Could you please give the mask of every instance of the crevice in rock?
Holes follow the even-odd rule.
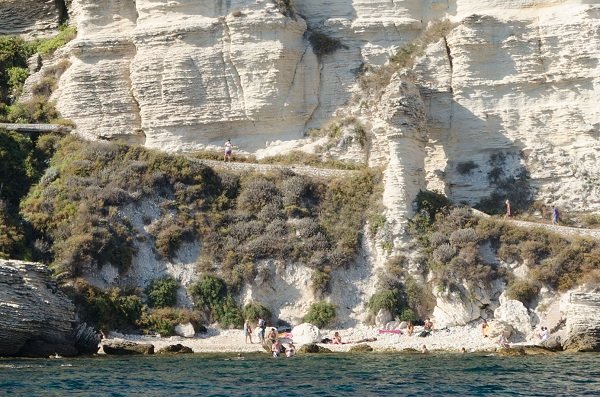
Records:
[[[66,3],[65,0],[55,0],[55,5],[58,12],[59,18],[59,22],[61,25],[66,23],[69,19],[68,8]]]
[[[445,36],[443,37],[447,55],[451,71],[453,71],[453,58],[451,54],[451,50],[448,43],[447,39]]]
[[[536,27],[537,39],[537,46],[540,65],[543,73],[546,73],[546,68],[545,66],[543,57],[542,38],[540,30],[539,19]]]
[[[305,134],[307,127],[312,120],[318,109],[320,108],[321,104],[321,96],[322,82],[323,76],[322,76],[324,64],[320,62],[319,63],[319,77],[318,86],[317,104],[312,111],[310,115],[306,121],[303,128]]]
[[[245,95],[239,72],[236,66],[231,57],[231,39],[230,30],[225,17],[222,21],[223,25],[223,61],[230,67],[233,72],[233,76],[238,90],[241,95],[242,105],[243,112],[247,117]],[[232,96],[229,94],[230,98]]]
[[[450,93],[453,93],[452,81],[453,71],[453,58],[452,56],[450,47],[447,40],[446,36],[443,37],[443,38],[446,51],[450,68]]]

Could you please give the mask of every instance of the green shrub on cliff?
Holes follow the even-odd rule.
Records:
[[[193,298],[195,306],[204,313],[209,321],[217,321],[221,327],[241,327],[243,324],[243,318],[242,313],[229,291],[225,282],[221,279],[215,276],[209,275],[203,275],[196,283],[191,286],[189,290]]]
[[[323,301],[322,301],[311,304],[308,312],[304,317],[304,321],[312,324],[320,328],[328,326],[332,324],[336,318],[336,312],[335,307],[333,304]]]
[[[170,276],[166,276],[152,281],[145,291],[148,298],[148,306],[155,308],[161,308],[175,306],[177,302],[177,296],[178,284],[176,280]]]
[[[248,321],[255,322],[260,318],[264,319],[268,321],[272,318],[272,314],[266,307],[259,303],[255,302],[251,302],[244,306],[243,313],[243,318]]]
[[[175,335],[175,327],[179,324],[191,323],[197,331],[201,323],[198,313],[190,310],[184,309],[166,307],[157,309],[143,311],[137,323],[143,332],[147,334],[151,334],[158,333],[162,337],[172,336]]]
[[[137,326],[137,321],[141,318],[143,307],[143,303],[138,291],[115,288],[104,290],[93,286],[83,279],[77,279],[74,283],[70,285],[69,290],[80,311],[80,316],[82,320],[106,330],[116,329],[127,330],[134,330]]]

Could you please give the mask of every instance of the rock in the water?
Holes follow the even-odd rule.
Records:
[[[102,343],[103,351],[108,355],[122,355],[145,354],[154,354],[154,346],[151,344],[138,344],[133,342],[125,341],[121,341],[109,340]]]
[[[551,335],[547,340],[542,342],[541,346],[551,351],[559,351],[563,350],[562,343],[562,339],[560,335]]]
[[[374,350],[370,345],[366,344],[359,344],[353,346],[348,350],[351,352],[371,352]]]
[[[317,345],[317,344],[312,343],[310,344],[306,344],[300,347],[301,348],[297,351],[300,353],[329,353],[333,352],[330,349],[323,347]]]
[[[170,345],[162,348],[157,351],[156,354],[186,354],[193,353],[193,350],[190,348],[181,344],[177,344],[173,345]]]
[[[295,344],[307,344],[320,342],[321,338],[319,328],[311,324],[307,323],[304,323],[297,326],[292,329],[293,340]]]
[[[89,326],[85,323],[80,323],[73,332],[73,336],[75,341],[75,346],[80,354],[93,354],[97,352],[99,347],[100,338],[98,334],[95,329]]]
[[[596,352],[600,351],[600,293],[596,292],[591,292],[587,293],[571,293],[569,304],[567,311],[566,336],[563,345],[564,351],[579,352]]]
[[[188,321],[188,323],[176,325],[174,330],[177,335],[188,338],[193,338],[195,335],[195,331],[194,326],[190,323]]]
[[[65,294],[60,291],[53,280],[47,267],[41,264],[10,260],[0,260],[0,356],[21,355],[20,350],[24,349],[23,354],[30,356],[48,357],[48,352],[69,355],[75,354],[72,326],[75,320],[74,306]],[[42,349],[38,355],[35,351],[36,348]]]

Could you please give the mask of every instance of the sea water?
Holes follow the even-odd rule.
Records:
[[[98,357],[63,359],[0,359],[0,395],[21,396],[356,396],[485,396],[600,396],[600,354],[560,354],[549,356],[503,357],[475,353],[457,354],[433,354],[365,353],[359,354],[323,354],[274,359],[265,354],[246,355],[240,360],[235,354],[209,355]]]

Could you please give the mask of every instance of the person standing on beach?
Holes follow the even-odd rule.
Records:
[[[505,219],[512,217],[512,213],[510,201],[507,199],[506,198],[505,204],[506,210]]]
[[[224,155],[224,160],[225,162],[230,161],[231,163],[231,158],[233,146],[230,139],[228,139],[225,143],[224,148],[225,146]]]
[[[257,326],[259,330],[258,333],[259,340],[261,344],[264,344],[265,340],[265,336],[266,322],[264,319],[260,318],[258,320]]]
[[[244,330],[245,338],[245,342],[248,343],[248,339],[252,345],[253,342],[252,341],[252,330],[250,326],[250,324],[248,320],[247,319],[244,323]]]

